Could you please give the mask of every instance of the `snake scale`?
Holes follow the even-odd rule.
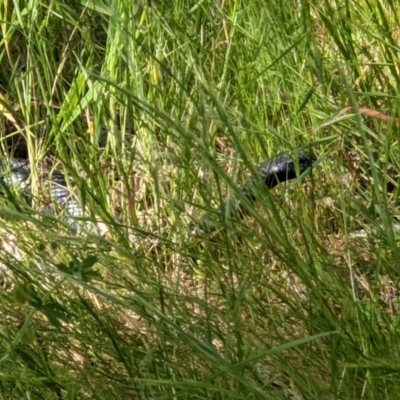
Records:
[[[241,189],[241,193],[251,204],[257,200],[257,183],[262,179],[266,187],[272,188],[281,183],[295,178],[311,167],[316,160],[315,156],[306,152],[298,152],[297,156],[293,157],[288,153],[281,153],[266,160],[257,168],[257,173],[248,177]],[[67,223],[73,230],[77,230],[79,226],[79,220],[85,213],[83,207],[71,193],[64,175],[59,171],[53,171],[47,168],[41,168],[39,172],[44,186],[49,196],[51,201],[46,203],[44,210],[53,214],[55,209],[63,211]],[[31,180],[31,172],[29,160],[17,158],[0,161],[0,193],[4,196],[10,195],[15,191],[22,192],[29,200],[32,189]],[[228,200],[226,206],[230,211],[230,217],[241,219],[247,212],[241,200],[231,196]],[[200,230],[209,232],[217,229],[207,213],[199,222]]]

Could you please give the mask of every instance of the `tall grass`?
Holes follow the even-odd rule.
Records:
[[[242,1],[86,1],[41,1],[0,2],[1,45],[0,98],[2,155],[30,157],[35,200],[44,191],[37,165],[42,164],[64,171],[86,211],[85,219],[100,221],[101,232],[74,233],[60,215],[44,214],[37,199],[31,206],[11,190],[2,195],[0,211],[2,244],[0,254],[3,276],[0,340],[0,398],[131,399],[195,398],[226,399],[397,399],[400,386],[398,294],[399,290],[397,216],[399,192],[395,174],[400,165],[397,116],[399,84],[398,43],[399,8],[396,2],[372,0],[248,2]],[[262,193],[260,201],[243,221],[229,221],[223,214],[228,192],[240,197],[240,185],[262,160],[281,151],[295,151],[301,147],[314,152],[319,159],[312,171],[294,182]],[[213,214],[223,228],[218,235],[198,240],[190,231],[205,212]],[[386,123],[356,111],[360,108],[378,111],[394,117]],[[349,113],[338,113],[350,105]],[[395,189],[387,191],[388,180]]]

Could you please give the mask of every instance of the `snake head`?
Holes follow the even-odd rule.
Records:
[[[297,158],[292,156],[288,153],[283,153],[279,154],[274,157],[267,160],[259,167],[259,172],[265,183],[268,188],[272,188],[282,182],[291,180],[298,177],[296,167],[298,161],[298,172],[301,174],[311,167],[316,160],[315,155],[304,152],[298,152]]]
[[[296,157],[294,157],[288,153],[281,153],[263,162],[258,168],[258,174],[262,179],[267,187],[270,189],[276,186],[280,183],[294,179],[298,176],[297,171],[301,174],[311,167],[316,160],[315,155],[305,152],[299,152]],[[255,188],[258,177],[252,174],[245,182],[242,188],[243,192],[248,199],[252,201],[256,200]],[[296,167],[298,164],[298,171]]]
[[[261,177],[267,187],[271,189],[282,182],[294,179],[298,176],[297,172],[301,174],[311,167],[316,160],[315,155],[305,152],[298,152],[297,157],[293,157],[288,153],[281,153],[263,162],[258,168],[258,173],[250,176],[245,182],[241,190],[245,198],[251,202],[256,201],[257,195],[257,184]],[[236,216],[240,219],[244,217],[246,211],[239,200],[232,196],[228,201],[229,210],[232,217]],[[218,225],[218,221],[213,220],[208,212],[199,223],[201,233],[215,231]]]
[[[314,154],[305,152],[299,152],[298,155],[299,171],[301,175],[304,172],[313,165],[313,164],[317,159],[317,158]]]

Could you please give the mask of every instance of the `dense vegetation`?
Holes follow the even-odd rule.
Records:
[[[2,156],[28,157],[32,166],[47,164],[65,172],[75,183],[74,192],[87,209],[87,218],[101,221],[101,234],[75,234],[61,217],[42,213],[38,199],[30,207],[18,193],[9,193],[0,200],[2,277],[0,341],[0,399],[8,399],[381,399],[397,399],[400,387],[399,248],[397,232],[399,151],[398,128],[400,73],[398,54],[400,6],[392,0],[169,1],[77,0],[56,1],[1,1],[0,138]],[[191,229],[206,211],[222,210],[229,192],[239,193],[241,182],[262,160],[281,151],[295,151],[305,147],[319,158],[309,175],[264,193],[249,217],[237,222],[222,218],[220,234],[196,240]],[[40,172],[32,175],[36,200],[42,192]]]

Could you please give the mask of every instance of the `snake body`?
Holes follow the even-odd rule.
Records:
[[[73,196],[63,173],[57,170],[52,170],[48,168],[41,168],[37,171],[42,180],[46,191],[48,195],[45,202],[44,211],[53,214],[55,209],[60,210],[65,216],[65,222],[74,230],[78,230],[79,226],[78,219],[84,217],[84,209],[78,200]],[[32,191],[31,178],[31,168],[29,160],[18,158],[13,158],[9,160],[3,159],[0,163],[0,193],[7,195],[13,195],[13,192],[20,192],[30,202]]]
[[[304,152],[298,152],[296,159],[288,153],[282,153],[266,160],[257,168],[257,173],[248,177],[241,189],[242,194],[249,202],[254,203],[257,198],[257,184],[262,180],[267,188],[271,189],[282,182],[294,179],[310,167],[316,159],[314,155]],[[72,194],[64,175],[60,171],[41,168],[38,175],[42,177],[43,184],[50,198],[45,207],[45,211],[53,213],[55,209],[62,210],[69,226],[75,230],[79,227],[79,220],[85,213],[83,207]],[[32,190],[31,183],[31,167],[28,159],[13,158],[9,161],[4,160],[0,162],[0,193],[7,195],[16,189],[29,197]],[[246,213],[246,209],[240,200],[231,195],[226,205],[232,218],[242,218]],[[201,230],[211,231],[215,230],[215,224],[206,214],[200,221]]]

